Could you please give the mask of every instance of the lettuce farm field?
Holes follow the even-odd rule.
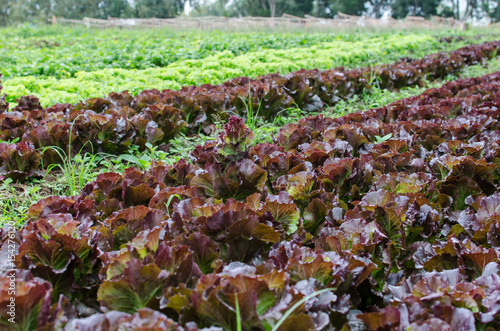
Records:
[[[335,34],[217,33],[125,30],[98,30],[57,27],[31,28],[27,26],[0,30],[0,210],[0,330],[266,330],[500,330],[500,32],[494,29],[461,31],[348,32]]]

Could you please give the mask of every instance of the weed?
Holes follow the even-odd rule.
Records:
[[[178,194],[174,194],[170,196],[165,204],[168,216],[170,217],[170,214],[169,209],[170,205],[174,197],[177,197],[181,202],[182,200],[181,196],[178,195]]]
[[[211,135],[206,135],[186,136],[182,133],[170,141],[170,148],[167,155],[164,160],[168,163],[174,163],[182,159],[188,159],[189,155],[194,148],[198,145],[202,145],[206,142],[216,139],[217,130]],[[223,126],[217,125],[219,131]]]
[[[98,154],[81,154],[83,148],[73,157],[71,157],[70,150],[71,147],[68,147],[68,154],[61,148],[57,146],[51,146],[43,149],[42,152],[45,152],[48,148],[56,152],[62,161],[62,164],[50,164],[47,168],[47,175],[55,168],[59,168],[62,172],[68,186],[68,195],[71,196],[75,195],[82,189],[84,185],[92,179],[92,169],[96,168],[99,163]]]
[[[41,192],[42,191],[42,187],[38,185],[29,184],[20,184],[12,183],[12,179],[8,178],[0,185],[0,196],[2,196],[0,207],[1,212],[0,217],[0,227],[4,227],[6,223],[12,224],[16,227],[22,227],[28,218],[27,211],[30,206],[44,196]]]
[[[277,331],[279,328],[284,322],[293,312],[297,308],[308,300],[323,293],[330,291],[334,291],[336,289],[334,288],[327,288],[315,292],[311,294],[306,296],[296,303],[289,309],[285,312],[279,321],[275,324],[271,330],[272,331]]]
[[[0,215],[0,226],[3,228],[7,223],[16,228],[21,228],[28,219],[27,213],[26,215],[27,208],[23,207],[17,209],[15,206],[17,202],[15,198],[10,197],[3,205],[3,212],[1,217]]]
[[[67,194],[70,196],[76,195],[90,179],[91,170],[96,167],[99,162],[96,159],[98,154],[87,154],[83,155],[82,152],[88,142],[84,144],[76,155],[72,158],[71,140],[74,124],[81,115],[79,115],[72,122],[69,129],[69,139],[67,152],[62,148],[58,146],[49,146],[42,149],[42,154],[47,150],[52,150],[57,153],[63,164],[50,164],[47,168],[46,176],[55,168],[59,168],[62,172],[68,186],[68,190]],[[77,175],[78,169],[80,174]]]
[[[259,118],[259,114],[262,102],[262,100],[259,100],[259,106],[256,111],[254,111],[252,103],[252,97],[251,88],[250,84],[248,84],[249,88],[248,93],[248,98],[239,97],[242,101],[243,102],[246,109],[246,124],[249,129],[253,131],[257,128],[257,122]]]
[[[139,167],[143,170],[148,169],[151,165],[153,161],[158,160],[167,160],[167,153],[160,150],[158,150],[158,146],[154,146],[149,142],[144,145],[148,148],[142,153],[138,153],[138,146],[134,145],[130,147],[128,154],[122,154],[117,157],[116,163],[121,163],[124,161],[131,163]]]
[[[242,331],[241,319],[241,315],[240,311],[238,297],[236,292],[235,295],[235,300],[236,318],[236,325],[237,331]]]
[[[390,133],[386,135],[381,137],[382,136],[374,136],[375,140],[375,143],[380,143],[384,142],[388,140],[392,137],[392,133]]]

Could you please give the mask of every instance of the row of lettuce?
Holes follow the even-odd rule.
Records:
[[[50,28],[43,28],[34,35],[21,33],[21,29],[8,29],[0,31],[3,41],[0,47],[0,73],[9,78],[25,76],[37,76],[41,77],[52,76],[59,78],[74,77],[77,72],[116,68],[125,69],[145,69],[157,67],[164,67],[181,60],[198,60],[225,50],[236,56],[250,52],[272,49],[304,48],[339,41],[353,42],[368,38],[375,35],[359,34],[355,35],[329,34],[282,34],[244,33],[234,34],[213,32],[200,34],[186,33],[182,34],[156,29],[139,31],[135,30],[86,30],[61,27],[57,32]]]
[[[36,97],[28,96],[18,99],[18,105],[8,112],[8,102],[0,102],[0,139],[17,143],[0,143],[0,179],[10,178],[15,181],[23,181],[30,177],[41,175],[41,165],[60,164],[62,155],[52,149],[42,149],[56,146],[67,152],[69,145],[72,152],[102,152],[118,155],[126,153],[130,146],[137,145],[142,151],[148,142],[153,145],[164,145],[181,131],[192,133],[212,127],[215,120],[226,120],[231,114],[249,118],[251,111],[271,121],[289,107],[297,107],[306,111],[314,111],[360,93],[376,84],[381,88],[394,89],[422,84],[423,80],[441,78],[454,73],[466,66],[484,62],[496,56],[500,41],[464,47],[449,53],[438,53],[416,60],[406,58],[392,64],[352,70],[340,68],[324,71],[316,70],[302,70],[287,75],[269,74],[253,80],[245,77],[236,78],[218,86],[210,85],[185,87],[180,90],[153,90],[145,91],[134,97],[127,92],[111,93],[107,99],[96,98],[77,104],[59,104],[44,109]]]
[[[77,72],[72,78],[41,77],[35,76],[10,78],[3,84],[10,102],[24,95],[34,95],[40,98],[42,105],[49,106],[64,102],[76,103],[88,98],[104,96],[111,92],[127,90],[134,95],[144,90],[154,89],[180,89],[183,85],[220,84],[230,79],[241,76],[254,78],[260,75],[279,72],[285,74],[302,69],[328,69],[340,66],[355,68],[362,66],[392,62],[404,57],[418,58],[435,52],[454,50],[466,44],[466,40],[449,43],[440,41],[428,34],[409,34],[407,35],[391,35],[373,36],[354,41],[344,40],[337,40],[306,47],[296,47],[284,49],[266,49],[235,55],[229,51],[216,52],[201,59],[188,59],[175,62],[165,67],[158,67],[139,70],[131,70],[120,68]],[[94,62],[94,52],[88,55]],[[483,38],[491,40],[492,35]]]
[[[173,165],[155,164],[145,173],[131,167],[122,174],[107,172],[85,186],[80,195],[72,197],[48,197],[29,208],[30,219],[21,231],[11,232],[1,228],[2,245],[0,252],[5,255],[15,246],[15,269],[0,276],[0,325],[21,330],[102,330],[158,328],[169,330],[289,330],[374,329],[449,330],[500,329],[500,240],[500,166],[500,72],[488,76],[452,82],[413,97],[379,108],[334,119],[321,116],[309,117],[283,127],[273,143],[252,144],[253,135],[240,118],[231,117],[217,139],[193,150],[189,162],[182,160]],[[9,324],[8,293],[11,282],[15,283],[16,325]]]

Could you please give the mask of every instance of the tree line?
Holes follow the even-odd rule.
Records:
[[[409,15],[416,16],[429,17],[433,15],[445,17],[452,17],[458,20],[478,19],[489,18],[496,21],[500,19],[500,0],[240,0],[239,0],[214,0],[207,2],[198,2],[194,4],[194,13],[201,15],[230,16],[280,16],[284,13],[300,16],[307,15],[329,18],[334,18],[339,12],[351,15],[366,15],[372,17],[379,18],[386,14],[399,19]]]
[[[388,14],[395,18],[403,18],[409,15],[428,17],[435,15],[445,17],[452,17],[459,20],[478,19],[489,18],[495,21],[500,20],[500,0],[346,0],[77,0],[0,0],[0,25],[14,24],[19,22],[47,20],[53,15],[65,18],[80,19],[84,17],[103,18],[111,17],[124,18],[169,18],[184,14],[186,3],[189,2],[190,15],[197,16],[209,15],[234,17],[249,16],[260,16],[269,17],[280,16],[285,13],[297,16],[309,15],[328,18],[334,18],[339,12],[351,15],[365,15],[378,18]]]

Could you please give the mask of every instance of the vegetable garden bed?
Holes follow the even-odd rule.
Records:
[[[403,59],[393,64],[368,67],[357,70],[347,70],[340,68],[325,71],[313,70],[303,70],[284,76],[273,74],[262,76],[254,80],[244,77],[237,78],[218,86],[208,85],[186,87],[178,91],[170,90],[159,91],[155,90],[145,91],[133,98],[128,92],[111,93],[107,99],[93,98],[76,105],[60,104],[44,109],[37,98],[32,96],[21,97],[16,107],[8,111],[8,103],[0,101],[0,139],[21,141],[13,144],[0,143],[0,179],[10,178],[16,181],[23,181],[32,176],[40,176],[40,164],[48,165],[62,162],[60,154],[48,149],[41,156],[41,149],[56,146],[69,154],[68,147],[75,153],[82,151],[110,153],[116,155],[126,152],[131,145],[138,145],[140,150],[146,149],[146,144],[163,145],[181,131],[192,133],[212,125],[214,118],[226,120],[231,114],[237,114],[248,119],[255,116],[261,116],[271,121],[286,109],[294,106],[307,111],[313,111],[362,93],[374,84],[383,89],[395,89],[418,85],[425,79],[442,78],[465,67],[486,61],[496,56],[500,42],[488,42],[483,44],[464,47],[447,54],[441,53],[426,56],[421,59]]]
[[[9,255],[10,241],[16,243],[15,274],[18,325],[22,329],[46,329],[91,330],[119,326],[128,329],[143,327],[169,329],[279,330],[374,329],[408,328],[462,330],[500,328],[498,294],[500,288],[498,227],[500,196],[498,192],[500,147],[499,142],[500,72],[483,77],[456,81],[380,108],[332,119],[321,116],[309,117],[283,127],[272,143],[252,145],[253,134],[240,119],[232,116],[217,139],[193,150],[190,164],[185,159],[173,165],[155,164],[146,172],[131,168],[122,173],[102,174],[75,197],[48,197],[29,208],[30,222],[13,234],[2,233],[1,255]],[[4,273],[0,290],[1,323],[8,323],[7,304],[10,279]],[[141,95],[162,96],[156,91]]]
[[[76,103],[89,98],[102,97],[111,92],[129,90],[132,95],[151,89],[179,89],[185,85],[219,84],[239,76],[255,77],[271,73],[287,74],[296,70],[318,68],[323,70],[341,66],[351,69],[396,61],[403,57],[418,58],[441,51],[451,51],[472,43],[479,43],[496,39],[491,33],[481,36],[469,36],[464,39],[439,40],[438,36],[428,32],[412,33],[361,33],[342,35],[269,35],[255,34],[247,35],[233,34],[211,35],[204,38],[197,36],[160,39],[153,32],[143,33],[135,38],[123,37],[123,32],[117,32],[117,38],[104,42],[99,34],[76,38],[49,39],[49,45],[60,42],[58,46],[33,47],[24,45],[31,40],[15,39],[14,44],[8,43],[4,52],[5,56],[0,58],[1,73],[4,73],[4,87],[10,103],[24,95],[36,95],[45,107],[64,102]],[[69,39],[77,44],[67,45]]]

